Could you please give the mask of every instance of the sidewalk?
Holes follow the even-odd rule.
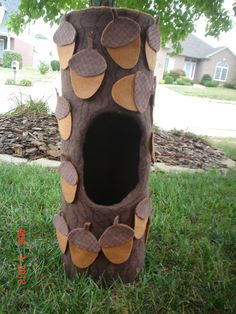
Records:
[[[168,88],[162,85],[157,85],[154,113],[154,124],[165,130],[178,129],[195,133],[200,135],[204,135],[222,137],[236,137],[236,105],[228,103],[216,102],[200,98],[181,95],[168,89]],[[0,83],[0,113],[5,113],[15,106],[14,97],[21,97],[25,98],[28,95],[35,98],[47,100],[51,111],[55,111],[56,101],[56,95],[55,88],[61,93],[60,81],[60,77],[50,83],[36,83],[31,87],[10,86]]]

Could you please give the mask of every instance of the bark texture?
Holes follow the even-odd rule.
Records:
[[[71,84],[69,68],[61,71],[62,83],[62,95],[70,103],[72,116],[72,132],[70,138],[66,141],[62,141],[62,154],[66,155],[75,167],[79,176],[79,181],[75,201],[71,204],[67,203],[62,195],[62,211],[70,231],[76,228],[82,228],[87,221],[91,223],[91,231],[98,240],[105,230],[112,225],[115,217],[119,215],[119,222],[134,228],[135,209],[139,202],[148,196],[148,180],[151,161],[150,146],[150,141],[152,130],[152,119],[153,97],[150,97],[149,103],[144,113],[130,111],[116,104],[112,98],[111,91],[114,84],[123,77],[141,71],[153,82],[153,75],[148,68],[145,53],[146,30],[154,23],[154,19],[149,15],[133,10],[117,9],[118,17],[128,17],[138,23],[141,29],[141,50],[138,63],[135,67],[129,70],[123,69],[114,62],[105,48],[101,44],[101,36],[108,23],[112,21],[112,14],[110,8],[93,8],[72,12],[67,15],[66,20],[73,25],[76,31],[76,45],[74,54],[87,47],[88,37],[92,30],[94,35],[93,46],[106,60],[107,66],[104,79],[101,86],[95,95],[88,99],[82,100],[75,95]],[[134,280],[137,273],[143,269],[145,253],[145,240],[143,236],[140,240],[134,239],[131,255],[127,262],[117,265],[110,262],[101,251],[92,265],[86,269],[80,269],[74,266],[68,248],[62,258],[67,274],[71,277],[77,272],[87,272],[94,277],[98,277],[102,275],[106,282],[119,277],[125,282],[130,282]],[[112,178],[108,177],[110,172]]]

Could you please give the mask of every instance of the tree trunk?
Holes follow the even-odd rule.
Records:
[[[150,220],[151,208],[148,187],[149,174],[152,157],[152,114],[154,97],[152,93],[153,74],[148,63],[148,56],[145,52],[145,44],[148,30],[154,26],[154,19],[149,15],[133,10],[122,9],[114,10],[107,8],[91,8],[66,14],[66,22],[54,37],[54,41],[58,44],[59,57],[67,58],[70,63],[63,62],[62,79],[62,97],[58,97],[59,110],[56,110],[60,133],[64,136],[61,149],[63,165],[60,169],[62,178],[62,211],[54,220],[63,261],[68,276],[72,277],[78,272],[87,272],[96,278],[102,276],[106,282],[119,277],[125,282],[131,282],[144,267],[145,247]],[[109,23],[114,23],[116,35],[103,36]],[[83,96],[92,85],[93,88],[102,77],[103,81],[92,95]],[[117,46],[117,39],[119,47],[110,49],[109,42]],[[129,107],[125,107],[128,99],[130,100]],[[70,51],[72,59],[68,59]]]

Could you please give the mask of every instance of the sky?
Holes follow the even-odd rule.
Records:
[[[226,46],[231,49],[231,50],[236,56],[236,19],[234,16],[233,19],[234,27],[229,32],[221,34],[219,40],[209,36],[205,37],[205,31],[204,31],[206,24],[206,20],[203,18],[200,19],[196,25],[197,32],[196,30],[195,35],[199,37],[214,47],[225,46]],[[235,0],[225,0],[224,3],[225,8],[229,10],[233,17],[233,15],[232,6],[234,1]]]

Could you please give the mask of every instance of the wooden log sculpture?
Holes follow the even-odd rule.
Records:
[[[157,52],[160,46],[159,26],[152,16],[133,10],[123,9],[113,9],[105,7],[93,8],[72,12],[64,17],[53,38],[57,45],[61,67],[62,87],[62,95],[58,97],[56,112],[62,141],[62,161],[59,171],[61,176],[62,198],[62,209],[54,218],[54,224],[66,272],[71,278],[78,272],[86,272],[94,277],[102,277],[107,282],[114,278],[120,277],[124,282],[133,282],[137,273],[144,268],[145,247],[151,216],[151,203],[148,187],[149,170],[152,158],[152,114],[154,94],[154,84],[153,73]]]

